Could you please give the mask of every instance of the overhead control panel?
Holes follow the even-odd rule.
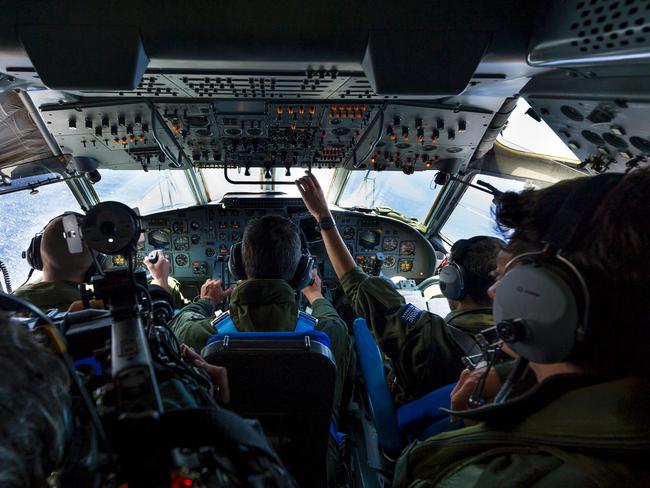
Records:
[[[114,101],[96,100],[91,102],[42,106],[41,110],[48,127],[64,151],[78,157],[89,157],[98,160],[100,168],[137,169],[239,168],[248,176],[250,168],[265,168],[270,179],[270,169],[278,169],[289,177],[293,168],[343,167],[351,169],[397,170],[405,173],[436,168],[439,161],[452,160],[460,165],[469,161],[494,114],[489,110],[468,106],[433,103],[378,102],[355,100],[324,103],[316,100],[218,101],[207,103],[154,103],[149,100]]]

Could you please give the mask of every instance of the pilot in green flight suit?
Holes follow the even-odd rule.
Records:
[[[84,245],[83,253],[70,253],[64,234],[63,220],[61,216],[55,218],[47,224],[43,231],[37,258],[31,257],[33,266],[42,270],[42,281],[23,285],[14,291],[14,295],[24,299],[44,310],[55,309],[66,312],[71,303],[81,298],[78,285],[84,282],[85,276],[93,262],[91,251]]]
[[[220,332],[214,325],[216,306],[230,294],[229,315],[238,331],[295,331],[299,314],[295,290],[288,284],[294,274],[300,254],[300,239],[292,222],[281,216],[267,216],[250,222],[245,231],[242,243],[242,258],[248,279],[239,282],[235,288],[223,291],[220,280],[209,280],[202,286],[199,300],[183,308],[180,313],[169,325],[180,341],[199,351],[205,347],[208,338]],[[312,316],[318,321],[315,327],[328,335],[337,367],[337,379],[335,395],[335,405],[339,405],[343,386],[350,363],[351,345],[346,326],[330,302],[322,297],[320,277],[313,271],[314,283],[302,290],[312,307]]]
[[[180,341],[200,351],[210,337],[220,332],[219,325],[214,326],[216,306],[230,294],[229,315],[229,326],[234,324],[237,331],[295,331],[300,323],[296,292],[288,283],[292,280],[301,254],[301,242],[295,226],[290,220],[280,216],[270,215],[249,222],[242,239],[242,261],[248,278],[239,282],[234,289],[223,291],[220,280],[209,280],[202,286],[199,300],[183,308],[178,316],[169,324]],[[321,282],[315,270],[311,273],[315,282],[302,290],[312,309],[311,316],[318,320],[314,328],[328,335],[337,370],[337,377],[334,395],[333,419],[337,423],[344,383],[348,373],[352,351],[346,325],[332,305],[321,293]],[[335,448],[331,445],[328,470],[332,478],[336,463]]]
[[[650,261],[646,258],[650,242],[649,198],[650,170],[644,169],[624,175],[608,174],[562,182],[542,190],[505,195],[496,211],[499,224],[514,230],[506,251],[512,256],[536,252],[535,264],[516,258],[508,267],[500,266],[498,282],[489,290],[504,320],[516,315],[525,330],[505,337],[504,351],[529,360],[529,369],[534,373],[536,385],[500,403],[467,410],[467,400],[478,378],[464,373],[456,397],[452,393],[452,404],[460,416],[474,425],[417,442],[405,449],[396,466],[394,486],[398,488],[420,486],[457,486],[549,488],[559,486],[591,487],[650,486],[650,387],[649,327],[650,307],[646,292],[650,289]],[[547,313],[546,297],[564,296],[553,300],[553,313]],[[540,252],[549,247],[561,250],[562,261],[551,252]],[[539,290],[541,294],[519,295],[529,290]],[[571,307],[579,316],[562,314]],[[494,395],[494,387],[489,388],[493,393],[483,395],[488,402]]]
[[[42,270],[41,281],[25,284],[15,290],[13,294],[30,302],[45,311],[52,309],[67,311],[73,302],[82,300],[78,286],[85,281],[89,270],[95,264],[91,252],[84,244],[82,253],[70,253],[64,234],[62,215],[51,220],[43,230],[39,250],[33,251],[39,256],[31,256],[31,264],[37,269]],[[160,252],[158,264],[153,265],[145,259],[146,265],[152,274],[152,284],[160,286],[170,293],[173,299],[173,305],[179,307],[187,303],[180,290],[180,283],[169,276],[169,260]]]
[[[476,334],[487,327],[493,326],[488,289],[494,281],[493,272],[496,267],[496,258],[502,242],[497,239],[484,237],[464,241],[461,254],[457,252],[459,247],[452,249],[452,262],[463,270],[465,281],[463,289],[449,300],[452,311],[445,319],[406,303],[404,298],[383,278],[369,276],[357,267],[335,226],[331,225],[331,215],[321,188],[312,174],[298,180],[298,185],[308,210],[321,224],[323,239],[331,262],[356,313],[364,317],[371,328],[383,353],[392,361],[399,391],[397,401],[404,402],[414,400],[438,388],[457,381],[463,366],[460,358],[466,354],[454,335]]]

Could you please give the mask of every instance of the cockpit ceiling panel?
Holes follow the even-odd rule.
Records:
[[[198,101],[217,99],[251,100],[249,99],[275,100],[372,100],[376,101],[401,99],[408,100],[438,99],[441,95],[378,95],[373,89],[370,82],[362,72],[340,72],[335,69],[319,69],[300,72],[277,74],[225,72],[221,74],[206,73],[167,74],[147,72],[134,90],[106,91],[68,91],[70,93],[85,97],[123,97],[127,98],[142,97],[161,99],[194,99]],[[504,76],[500,74],[478,73],[472,77],[469,83],[469,88],[492,82],[503,82]]]
[[[534,66],[563,67],[574,67],[622,62],[648,62],[650,57],[650,4],[644,0],[601,0],[597,1],[583,0],[557,0],[548,3],[532,36],[528,58],[530,64]]]

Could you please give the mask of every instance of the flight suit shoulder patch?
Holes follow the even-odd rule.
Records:
[[[414,327],[424,312],[414,305],[412,304],[406,304],[402,309],[400,316],[400,321],[406,326],[410,328]]]

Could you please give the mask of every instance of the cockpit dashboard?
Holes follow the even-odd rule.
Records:
[[[252,219],[271,214],[278,214],[289,218],[297,224],[304,234],[310,252],[314,257],[325,286],[336,287],[337,279],[327,255],[315,221],[306,210],[301,199],[295,198],[270,197],[261,195],[226,196],[220,203],[152,214],[144,217],[142,223],[143,231],[139,241],[136,259],[140,266],[148,253],[156,249],[162,250],[167,256],[171,264],[171,275],[180,282],[185,295],[189,297],[195,295],[203,282],[208,278],[221,279],[227,287],[235,282],[228,270],[229,247],[242,240],[245,227]],[[332,212],[337,225],[346,244],[358,265],[365,271],[372,274],[380,273],[389,278],[400,276],[418,282],[432,275],[436,266],[436,259],[433,247],[419,231],[402,222],[383,216],[334,208]],[[110,265],[117,266],[125,264],[123,256],[113,256]]]

